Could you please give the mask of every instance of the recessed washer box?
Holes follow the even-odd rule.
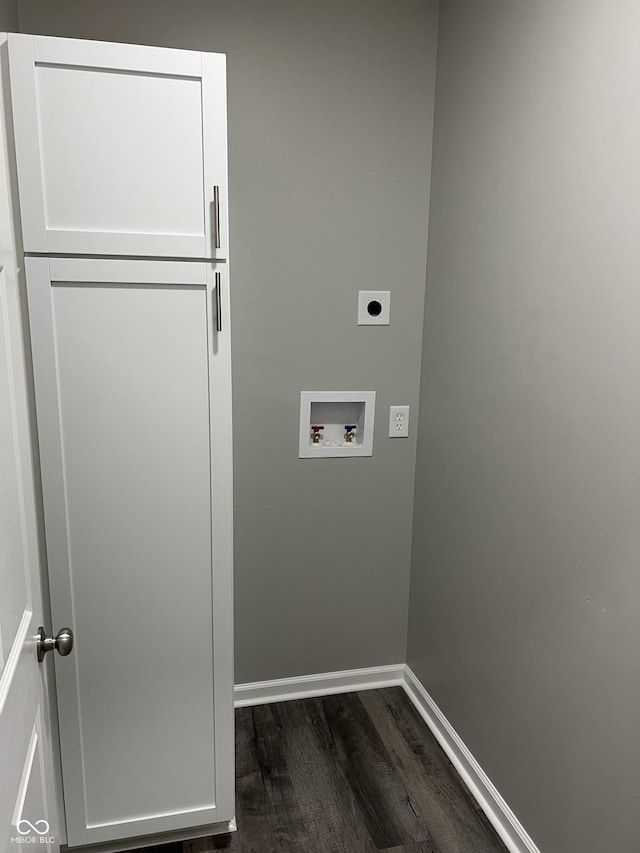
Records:
[[[376,391],[353,392],[301,391],[300,408],[299,458],[313,458],[371,456],[373,447],[373,435]],[[318,432],[319,441],[313,442],[314,427],[323,427]],[[351,441],[347,440],[347,427],[353,427]]]

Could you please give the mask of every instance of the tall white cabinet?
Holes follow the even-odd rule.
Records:
[[[9,39],[11,91],[33,361],[53,628],[71,627],[76,638],[72,655],[55,659],[66,821],[69,847],[157,836],[164,833],[202,834],[227,828],[234,815],[232,616],[232,485],[225,69],[224,55],[13,34]]]

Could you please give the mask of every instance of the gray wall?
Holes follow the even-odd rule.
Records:
[[[437,7],[436,0],[268,0],[131,0],[105,3],[101,0],[20,0],[22,32],[145,43],[224,52],[228,57],[234,397],[236,566],[236,682],[400,662],[405,659],[415,441],[385,439],[389,404],[417,405],[424,292]],[[378,390],[374,456],[369,459],[297,460],[300,390]],[[388,328],[356,327],[357,289],[392,289],[392,325]]]
[[[7,32],[15,32],[19,31],[18,16],[18,11],[17,0],[0,0],[0,31]]]
[[[441,7],[419,446],[417,469],[408,661],[544,852],[555,853],[635,853],[638,849],[638,768],[640,764],[640,616],[640,194],[640,6],[636,0],[540,0],[536,2],[446,0]]]

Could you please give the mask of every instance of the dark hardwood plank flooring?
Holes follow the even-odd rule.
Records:
[[[222,849],[242,853],[477,853],[507,853],[501,841],[401,688],[388,688],[237,709],[236,714],[236,801],[238,832],[229,834],[146,849],[145,853],[213,853]]]

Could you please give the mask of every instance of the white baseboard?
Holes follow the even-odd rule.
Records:
[[[404,690],[420,714],[502,840],[511,853],[541,853],[465,744],[432,698],[409,667],[405,667]]]
[[[394,686],[402,687],[502,840],[510,853],[541,853],[467,747],[437,705],[410,668],[403,664],[327,673],[236,685],[234,692],[235,708],[282,701]]]
[[[236,708],[246,706],[333,694],[393,686],[401,686],[404,681],[404,664],[326,673],[235,685],[234,694],[234,703]]]

